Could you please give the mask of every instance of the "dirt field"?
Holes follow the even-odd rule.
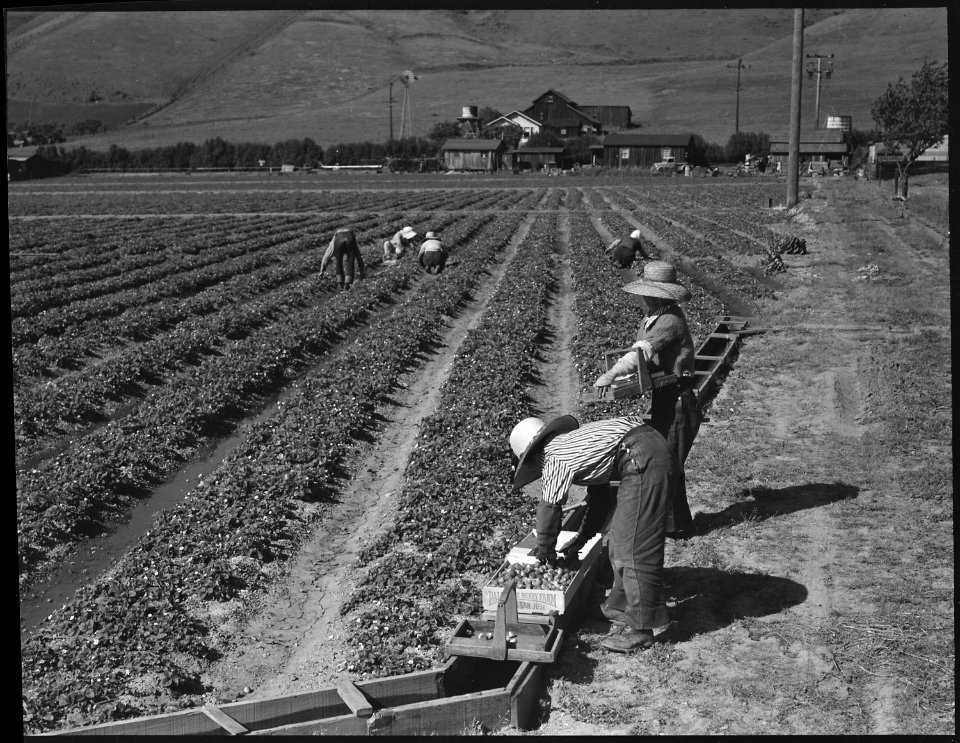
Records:
[[[677,608],[652,649],[632,657],[612,654],[599,647],[610,624],[590,620],[568,636],[559,660],[547,670],[537,729],[506,734],[561,735],[955,734],[951,338],[948,233],[942,224],[898,208],[875,184],[833,180],[801,185],[810,192],[786,227],[806,240],[809,254],[783,256],[789,270],[767,279],[776,297],[752,303],[761,332],[746,338],[687,460],[688,495],[697,523],[693,538],[667,544],[667,580]],[[228,652],[207,677],[212,702],[271,697],[327,685],[349,666],[343,643],[351,629],[337,609],[349,590],[353,563],[362,541],[391,520],[391,494],[399,488],[419,422],[430,413],[457,347],[493,292],[497,271],[461,315],[450,320],[442,348],[415,377],[404,380],[397,406],[383,411],[387,425],[377,443],[368,447],[358,476],[261,607],[223,606],[222,642]],[[550,383],[535,392],[546,417],[568,411],[577,405],[578,385],[566,348],[575,328],[567,267],[551,309],[555,333],[543,357],[542,377]],[[917,183],[913,192],[946,201],[945,188]],[[668,258],[670,241],[648,233]],[[510,261],[510,246],[498,271]]]

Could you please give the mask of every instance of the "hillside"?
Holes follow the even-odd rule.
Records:
[[[544,89],[556,88],[580,104],[627,104],[636,123],[649,131],[692,131],[721,144],[735,131],[736,61],[743,58],[739,120],[741,131],[782,131],[788,124],[793,13],[791,9],[685,10],[350,11],[322,10],[144,12],[8,13],[8,119],[52,119],[70,123],[88,118],[119,123],[155,110],[137,123],[99,136],[73,140],[67,146],[142,148],[220,137],[234,141],[272,142],[308,136],[324,146],[338,142],[386,139],[389,133],[389,83],[409,68],[419,76],[406,93],[413,133],[422,136],[438,121],[456,119],[464,105],[490,106],[506,112],[527,107]],[[807,10],[804,52],[834,55],[834,74],[821,90],[821,119],[831,114],[852,116],[854,128],[871,128],[870,105],[889,83],[910,75],[925,59],[947,59],[947,14],[944,8]],[[803,121],[812,125],[815,90],[810,78],[804,81]],[[404,90],[398,81],[393,87],[394,132],[398,134]]]

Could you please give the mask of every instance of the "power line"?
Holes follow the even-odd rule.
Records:
[[[817,63],[807,63],[807,75],[812,78],[816,77],[815,119],[815,128],[820,129],[820,98],[821,80],[831,78],[833,70],[832,63],[828,63],[825,67],[821,65],[823,59],[833,58],[835,54],[822,55],[824,54],[806,54],[806,58],[815,58]]]
[[[741,57],[736,65],[726,65],[727,68],[737,68],[736,103],[735,126],[735,134],[739,134],[739,114],[740,104],[741,78],[741,70],[750,67],[749,65],[743,65]]]

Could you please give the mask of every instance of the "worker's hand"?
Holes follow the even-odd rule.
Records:
[[[606,397],[614,380],[614,376],[609,372],[607,372],[598,377],[593,386],[597,389],[598,398],[602,399]]]
[[[547,550],[542,547],[537,547],[532,554],[537,559],[539,563],[549,565],[554,567],[558,564],[559,556],[555,550]]]

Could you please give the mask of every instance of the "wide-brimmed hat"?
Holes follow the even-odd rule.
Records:
[[[630,233],[630,237],[636,239],[640,239],[641,235],[641,233],[639,229],[635,229],[634,231]]]
[[[401,231],[401,236],[406,239],[410,239],[416,236],[418,234],[409,226],[404,226]]]
[[[514,487],[521,487],[538,479],[542,473],[542,463],[534,455],[554,436],[577,429],[579,425],[577,419],[569,415],[562,415],[547,423],[536,417],[525,418],[516,425],[510,435],[510,445],[514,455],[518,459],[513,481]]]
[[[431,231],[428,231],[425,236],[425,239],[437,239],[435,233]]]
[[[668,299],[679,302],[689,300],[692,295],[688,289],[677,282],[677,275],[676,268],[671,264],[664,261],[650,261],[644,265],[642,278],[624,286],[622,290],[636,295]]]

